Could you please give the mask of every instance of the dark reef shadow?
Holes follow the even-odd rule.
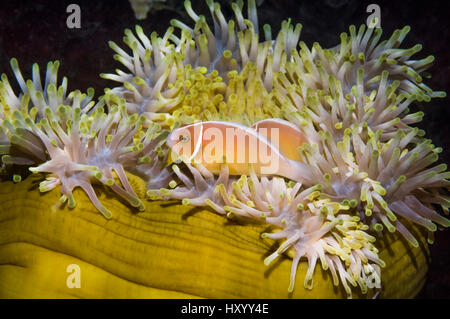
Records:
[[[187,220],[189,217],[193,216],[197,213],[201,211],[206,210],[202,207],[194,206],[193,207],[186,212],[187,213],[182,214],[181,218],[182,218],[183,221]]]
[[[275,268],[285,259],[289,259],[289,257],[288,257],[283,254],[282,255],[270,264],[264,272],[264,278],[268,278]],[[279,244],[277,243],[273,243],[265,253],[260,257],[261,262],[264,262],[264,260],[279,248]]]
[[[40,179],[34,179],[31,184],[31,186],[26,190],[29,191],[34,191],[39,188],[39,185],[42,180]]]
[[[405,252],[409,257],[414,268],[417,269],[419,268],[416,257],[413,250],[416,249],[420,249],[423,254],[428,262],[429,264],[431,260],[430,252],[426,249],[424,244],[426,241],[426,239],[420,241],[418,248],[413,247],[408,240],[404,238],[401,234],[397,234],[399,235],[398,239],[405,248]],[[383,243],[383,248],[389,255],[392,259],[397,253],[392,249],[391,244],[395,239],[393,234],[389,233],[384,233],[384,236],[376,239]],[[427,237],[426,233],[415,228],[405,225],[411,233],[416,239],[421,238],[419,235],[421,232],[421,235]],[[407,224],[408,222],[402,220],[402,223]]]
[[[180,205],[180,202],[178,201],[165,201],[165,202],[160,204],[159,206],[162,208],[170,207],[178,205]]]

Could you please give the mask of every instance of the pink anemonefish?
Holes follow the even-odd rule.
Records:
[[[199,122],[178,128],[171,132],[167,138],[167,143],[171,150],[173,162],[179,158],[186,162],[199,163],[214,174],[219,174],[223,162],[228,166],[230,175],[249,175],[249,162],[253,165],[255,172],[259,175],[277,175],[285,177],[301,182],[307,181],[309,174],[298,153],[297,148],[307,141],[304,133],[291,123],[280,119],[268,119],[255,123],[251,128],[240,124],[229,122],[215,121]]]

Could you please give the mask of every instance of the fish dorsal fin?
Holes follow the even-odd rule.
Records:
[[[289,159],[297,161],[302,161],[302,160],[298,151],[298,147],[308,142],[304,133],[293,124],[285,120],[273,118],[274,119],[266,119],[258,122],[253,125],[252,128],[262,135],[263,135],[271,142],[274,147],[277,147],[282,155]],[[272,131],[272,129],[278,129],[278,134]]]

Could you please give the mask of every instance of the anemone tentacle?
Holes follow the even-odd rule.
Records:
[[[70,207],[75,207],[75,201],[71,191],[76,187],[80,187],[87,193],[96,208],[109,219],[112,215],[99,201],[92,185],[98,182],[108,187],[133,206],[143,210],[144,205],[135,193],[128,181],[124,167],[133,164],[128,159],[136,157],[134,164],[142,164],[143,158],[152,154],[153,139],[156,132],[144,132],[142,126],[145,118],[136,114],[128,116],[123,99],[118,105],[113,103],[118,100],[106,96],[105,100],[109,108],[106,115],[103,107],[96,107],[91,115],[83,114],[79,104],[68,106],[60,105],[55,113],[48,106],[45,111],[45,116],[37,124],[28,116],[22,120],[22,132],[26,132],[21,139],[17,138],[11,140],[12,145],[27,149],[30,153],[34,152],[33,138],[38,138],[42,143],[48,158],[37,166],[29,168],[34,173],[47,173],[47,178],[40,185],[40,190],[44,192],[52,189],[61,184],[62,202],[68,201]],[[78,101],[79,97],[75,96],[74,100]],[[120,184],[116,180],[116,176]]]
[[[25,81],[16,59],[12,58],[10,62],[12,70],[20,88],[20,92],[16,96],[6,75],[2,74],[0,85],[0,99],[3,111],[0,114],[8,119],[16,110],[19,111],[24,115],[28,113],[33,120],[39,120],[45,116],[44,112],[46,108],[50,108],[54,113],[60,105],[69,105],[72,103],[79,105],[83,113],[89,112],[94,105],[93,99],[94,95],[94,91],[91,87],[87,90],[87,94],[79,95],[80,91],[68,92],[68,82],[65,76],[59,85],[58,80],[58,70],[60,65],[60,61],[48,62],[46,70],[45,79],[42,83],[39,66],[36,62],[32,68],[32,79]]]

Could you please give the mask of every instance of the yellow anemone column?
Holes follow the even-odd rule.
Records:
[[[146,201],[146,212],[134,211],[104,187],[95,188],[101,201],[113,214],[112,219],[107,220],[96,210],[81,189],[73,192],[77,203],[76,209],[70,209],[58,201],[59,189],[43,194],[38,191],[38,179],[31,176],[21,183],[0,182],[0,298],[246,298],[347,298],[344,288],[333,286],[330,273],[317,266],[314,275],[314,286],[312,290],[305,289],[303,283],[307,268],[307,262],[300,262],[294,292],[288,293],[291,259],[284,257],[269,267],[264,266],[263,261],[278,245],[273,240],[259,238],[267,227],[260,225],[244,225],[229,220],[210,211],[181,205],[177,202]],[[413,248],[397,236],[390,235],[376,243],[381,252],[380,257],[388,264],[382,271],[383,290],[380,297],[391,298],[415,296],[423,286],[428,265],[428,248],[424,239],[416,229],[417,238],[422,242],[420,248]],[[139,196],[144,197],[145,191],[144,181],[132,177],[132,183]],[[373,298],[373,291],[362,296],[355,287],[352,297]],[[72,280],[77,274],[80,288],[74,287]]]

